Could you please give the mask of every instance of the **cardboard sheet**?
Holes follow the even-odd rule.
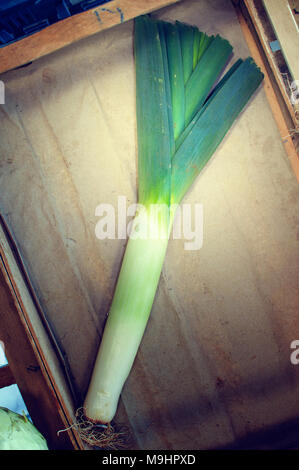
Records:
[[[185,239],[170,240],[164,268],[149,323],[131,374],[124,388],[117,420],[126,421],[131,425],[138,446],[143,449],[204,449],[235,445],[243,438],[255,438],[256,433],[298,417],[298,388],[299,368],[290,363],[290,343],[298,336],[299,222],[299,188],[285,153],[262,86],[244,111],[185,198],[184,203],[203,204],[203,247],[199,250],[184,250]],[[39,60],[24,68],[3,74],[7,103],[0,107],[0,176],[1,194],[0,209],[15,236],[40,301],[66,352],[79,391],[84,398],[124,250],[125,240],[99,240],[95,234],[97,205],[104,203],[113,204],[117,212],[118,196],[125,196],[128,205],[136,201],[136,132],[134,67],[132,49],[133,22],[127,22]],[[234,47],[234,59],[247,57],[249,52],[232,5],[224,0],[187,0],[156,13],[163,19],[188,21],[208,33],[218,33],[229,39]]]

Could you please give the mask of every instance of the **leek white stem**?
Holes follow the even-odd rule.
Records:
[[[155,296],[167,248],[169,226],[165,219],[149,217],[148,226],[157,236],[141,238],[130,238],[127,245],[113,300],[105,328],[99,351],[97,356],[91,381],[84,405],[85,413],[88,418],[101,423],[109,423],[114,417],[122,388],[130,372],[132,366],[145,329]]]

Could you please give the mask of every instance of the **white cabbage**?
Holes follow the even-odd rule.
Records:
[[[16,413],[6,408],[0,407],[0,450],[48,450],[47,442],[40,432],[36,428],[26,417]]]

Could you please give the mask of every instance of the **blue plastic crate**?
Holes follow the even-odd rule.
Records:
[[[41,30],[50,25],[66,18],[103,4],[110,2],[112,0],[2,0],[0,3],[0,47],[3,47]]]

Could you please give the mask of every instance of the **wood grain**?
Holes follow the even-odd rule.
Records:
[[[58,437],[57,432],[70,426],[70,418],[67,406],[61,394],[67,395],[67,391],[64,385],[64,392],[59,386],[60,380],[56,365],[56,381],[53,381],[53,354],[49,345],[49,339],[45,337],[32,301],[19,272],[8,242],[1,226],[0,229],[0,336],[5,346],[5,352],[9,365],[6,376],[7,381],[14,379],[12,383],[17,383],[30,415],[34,423],[46,439],[51,449],[79,449],[82,444],[74,434],[72,430],[63,433]]]
[[[0,73],[21,66],[81,39],[99,32],[143,14],[148,13],[171,4],[180,0],[140,0],[136,1],[128,0],[114,0],[107,5],[103,5],[65,19],[58,22],[34,34],[14,43],[8,45],[0,49]]]
[[[5,366],[0,367],[0,389],[11,385],[15,384],[16,382],[9,366],[7,365]]]

